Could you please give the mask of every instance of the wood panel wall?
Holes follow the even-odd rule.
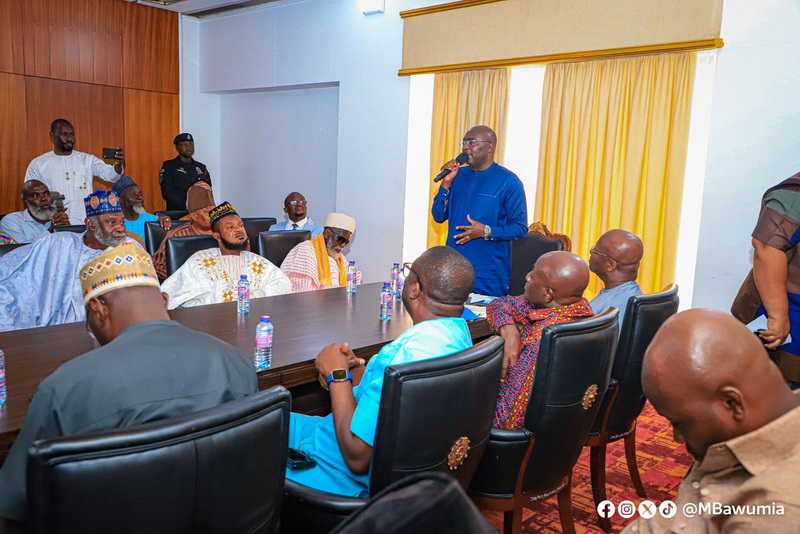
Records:
[[[19,191],[30,159],[53,149],[49,137],[49,125],[55,118],[67,118],[76,129],[75,149],[100,156],[103,147],[125,147],[127,161],[126,172],[142,187],[148,211],[152,212],[165,208],[157,180],[161,162],[176,156],[172,140],[179,131],[179,96],[178,17],[176,13],[118,0],[0,0],[0,157],[0,214],[23,209]],[[95,187],[110,188],[108,184],[95,179]]]

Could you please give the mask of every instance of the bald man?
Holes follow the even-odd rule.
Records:
[[[438,223],[448,222],[448,232],[446,245],[456,249],[471,262],[476,272],[474,292],[482,295],[507,296],[510,282],[510,261],[511,241],[527,234],[527,212],[525,195],[522,183],[514,173],[496,163],[497,136],[493,130],[486,126],[474,126],[466,132],[461,143],[461,148],[468,157],[466,165],[462,168],[455,159],[446,163],[441,169],[451,171],[441,182],[440,188],[433,200],[431,212],[434,220]]]
[[[59,210],[54,205],[51,193],[47,185],[38,180],[28,180],[21,185],[21,196],[26,208],[19,212],[10,213],[0,220],[0,230],[8,234],[20,243],[30,243],[41,237],[48,235],[53,226],[61,226],[70,224],[68,216],[63,208]]]
[[[590,250],[589,266],[591,271],[598,276],[604,285],[604,289],[591,301],[591,307],[596,315],[613,306],[619,310],[619,320],[622,324],[628,300],[631,296],[643,294],[640,287],[636,281],[643,252],[643,244],[640,238],[634,234],[620,229],[613,229],[604,233]]]
[[[347,343],[330,345],[321,351],[315,361],[320,381],[330,394],[332,413],[324,418],[291,413],[289,447],[301,449],[315,459],[317,465],[310,469],[287,469],[286,478],[313,488],[341,495],[365,497],[369,495],[369,472],[385,369],[390,366],[440,357],[458,352],[471,346],[472,342],[466,322],[461,317],[465,302],[473,286],[474,271],[469,261],[456,251],[444,246],[430,248],[414,261],[402,290],[402,301],[414,324],[372,358],[366,366],[349,348]]]
[[[495,426],[507,429],[517,429],[523,426],[543,328],[549,325],[566,323],[592,316],[592,309],[583,294],[589,282],[589,268],[584,260],[570,252],[560,251],[545,254],[539,258],[527,278],[523,296],[509,296],[493,300],[487,308],[487,317],[492,331],[502,336],[505,341],[502,380],[494,421]]]
[[[731,316],[710,309],[694,309],[677,314],[666,321],[656,334],[645,355],[642,372],[642,383],[645,394],[658,412],[672,422],[675,441],[685,444],[695,461],[685,480],[681,483],[676,500],[677,514],[669,520],[657,514],[651,519],[640,518],[625,529],[626,533],[697,532],[797,532],[800,527],[800,449],[796,440],[800,434],[800,398],[788,389],[778,369],[770,360],[759,338]],[[687,516],[684,506],[690,503],[720,508]],[[738,509],[723,508],[742,506]]]

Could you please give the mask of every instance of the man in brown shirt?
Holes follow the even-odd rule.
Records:
[[[794,389],[800,387],[800,249],[796,246],[800,239],[800,172],[769,189],[764,195],[758,221],[752,234],[753,256],[753,269],[742,286],[733,304],[731,313],[746,324],[764,313],[768,317],[767,329],[758,333],[767,348],[774,351],[773,358],[778,364],[785,378]],[[791,342],[785,342],[791,332]]]
[[[189,212],[188,217],[191,222],[176,227],[167,232],[164,239],[153,257],[153,264],[160,279],[165,279],[167,275],[165,246],[168,239],[172,237],[200,235],[212,235],[209,215],[210,211],[214,208],[215,204],[211,187],[203,182],[199,182],[189,188],[187,195],[187,208]]]
[[[667,518],[658,513],[648,519],[641,517],[626,528],[625,533],[683,532],[687,533],[754,532],[782,533],[797,532],[800,521],[800,449],[797,442],[800,431],[800,398],[787,387],[778,369],[769,359],[760,339],[734,318],[721,312],[707,309],[692,309],[673,316],[658,331],[646,353],[642,371],[643,390],[657,411],[672,423],[675,441],[684,444],[696,460],[678,490],[675,516]]]

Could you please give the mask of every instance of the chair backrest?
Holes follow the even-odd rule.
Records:
[[[157,221],[151,221],[146,223],[145,222],[144,237],[145,245],[148,252],[151,256],[157,251],[163,241],[167,231],[163,229]],[[172,223],[172,228],[174,228],[190,222],[191,221],[184,221],[174,220]]]
[[[183,236],[173,237],[168,240],[165,248],[166,258],[167,275],[170,276],[179,268],[196,252],[210,248],[218,248],[218,242],[211,236],[203,236]]]
[[[251,251],[257,252],[259,238],[259,234],[262,232],[268,231],[270,227],[276,223],[276,218],[272,217],[255,217],[253,218],[242,218],[248,238],[249,238],[250,242]]]
[[[160,216],[164,215],[169,217],[173,220],[178,220],[187,215],[189,211],[183,210],[167,210],[163,211],[159,211],[155,212],[155,216]]]
[[[311,239],[311,231],[307,230],[292,230],[288,231],[269,231],[260,233],[257,241],[258,245],[256,252],[263,257],[267,259],[275,265],[280,266],[290,251],[298,244],[304,241]]]
[[[677,284],[672,284],[660,292],[655,294],[634,296],[629,298],[621,330],[619,342],[611,375],[618,383],[618,390],[611,410],[605,422],[606,432],[626,431],[641,412],[646,401],[641,384],[641,370],[645,352],[657,331],[668,318],[677,312],[679,304],[678,288]],[[599,416],[591,432],[599,431],[603,422]]]
[[[533,266],[540,256],[548,252],[563,250],[564,246],[563,242],[556,238],[549,238],[539,233],[531,232],[520,238],[513,241],[511,247],[511,276],[509,290],[509,294],[515,296],[521,295],[524,292],[525,280],[526,275],[532,270]]]
[[[14,243],[16,244],[12,244],[0,245],[0,257],[1,257],[15,249],[19,248],[23,246],[25,246],[29,243]]]
[[[488,443],[499,388],[504,342],[501,338],[494,336],[468,349],[445,357],[388,367],[385,372],[371,463],[370,493],[374,494],[393,482],[413,473],[424,471],[440,471],[453,475],[466,490]]]
[[[179,417],[121,429],[35,442],[29,453],[27,474],[29,531],[40,533],[74,532],[91,533],[126,532],[272,532],[276,530],[283,490],[287,456],[290,395],[283,387],[276,387],[214,408]]]
[[[83,233],[87,230],[85,225],[65,225],[63,226],[53,226],[53,232],[64,232]]]
[[[610,308],[599,315],[575,322],[545,327],[542,334],[533,383],[526,414],[525,427],[533,436],[534,444],[523,479],[522,493],[530,493],[553,487],[569,474],[580,454],[607,389],[618,339],[618,310]]]

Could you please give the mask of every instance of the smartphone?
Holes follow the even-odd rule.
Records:
[[[308,469],[316,466],[316,461],[306,453],[296,449],[290,448],[288,450],[288,458],[287,462],[289,467],[293,469]]]
[[[120,149],[118,148],[103,148],[102,151],[102,155],[103,159],[109,160],[113,160],[115,158],[116,152]]]

